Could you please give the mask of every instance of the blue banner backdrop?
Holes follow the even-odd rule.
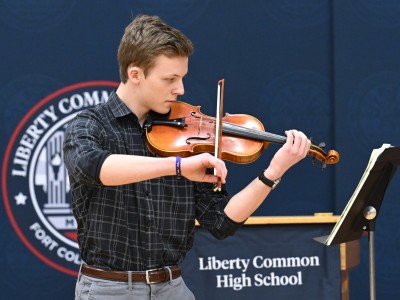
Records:
[[[193,40],[196,50],[189,64],[189,73],[185,82],[185,94],[180,100],[201,106],[204,113],[214,116],[218,80],[225,78],[225,112],[250,114],[261,120],[268,132],[284,135],[284,130],[294,128],[304,131],[315,143],[326,142],[326,150],[337,149],[342,160],[321,173],[318,162],[314,167],[309,157],[287,173],[279,187],[257,211],[255,215],[311,215],[316,212],[341,213],[361,177],[372,150],[386,143],[399,146],[400,82],[400,2],[393,0],[372,1],[362,0],[285,0],[189,0],[151,1],[147,0],[93,1],[64,0],[42,1],[2,0],[0,4],[1,65],[0,82],[0,136],[1,180],[0,231],[1,299],[72,299],[74,291],[75,278],[80,260],[74,234],[75,223],[70,213],[70,197],[59,146],[62,139],[63,126],[74,113],[103,99],[119,80],[116,51],[125,26],[138,14],[155,14],[181,30]],[[400,258],[397,253],[400,243],[398,212],[400,208],[397,174],[388,189],[377,221],[376,238],[376,276],[377,298],[399,299]],[[227,164],[229,169],[228,188],[232,194],[240,190],[264,168],[279,146],[271,144],[256,162],[246,165]],[[361,264],[350,276],[351,300],[369,298],[367,240],[362,238]],[[60,188],[57,195],[54,186]]]
[[[234,236],[225,241],[215,241],[206,230],[197,229],[195,245],[182,266],[185,280],[187,284],[195,294],[198,300],[237,299],[311,299],[328,300],[341,299],[340,255],[339,246],[327,247],[313,240],[313,238],[329,234],[333,226],[324,224],[294,225],[251,225],[245,226]]]

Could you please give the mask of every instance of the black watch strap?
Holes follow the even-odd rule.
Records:
[[[260,174],[258,178],[260,180],[266,185],[271,188],[271,190],[275,189],[278,184],[280,183],[281,179],[282,178],[279,178],[274,181],[267,178],[264,174],[265,170],[263,170]]]

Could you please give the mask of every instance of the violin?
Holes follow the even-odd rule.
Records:
[[[167,119],[154,119],[148,115],[144,128],[146,132],[147,143],[150,151],[161,156],[175,156],[188,157],[197,154],[206,152],[211,153],[215,151],[216,135],[216,126],[218,125],[216,118],[205,115],[200,110],[200,106],[194,106],[184,102],[178,101],[173,103]],[[244,164],[250,163],[258,159],[264,149],[268,147],[270,143],[279,144],[284,144],[286,141],[286,137],[266,132],[262,123],[256,118],[252,116],[244,114],[230,114],[226,113],[222,119],[222,137],[219,143],[221,156],[219,158],[235,163]],[[339,154],[336,150],[324,151],[325,144],[321,143],[317,146],[312,144],[307,154],[322,163],[321,169],[325,168],[327,164],[336,164],[339,160]]]

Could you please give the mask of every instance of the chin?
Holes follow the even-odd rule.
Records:
[[[159,108],[154,110],[156,113],[161,114],[166,114],[170,112],[171,108],[172,107],[166,107],[164,108]]]
[[[165,114],[169,113],[173,104],[173,102],[171,101],[166,101],[162,102],[157,104],[158,105],[153,105],[152,110],[157,113],[160,114]]]

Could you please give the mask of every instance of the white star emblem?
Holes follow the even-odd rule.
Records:
[[[24,193],[19,192],[19,194],[13,198],[16,200],[16,204],[19,205],[25,205],[26,203],[26,201],[28,197],[23,194]]]

